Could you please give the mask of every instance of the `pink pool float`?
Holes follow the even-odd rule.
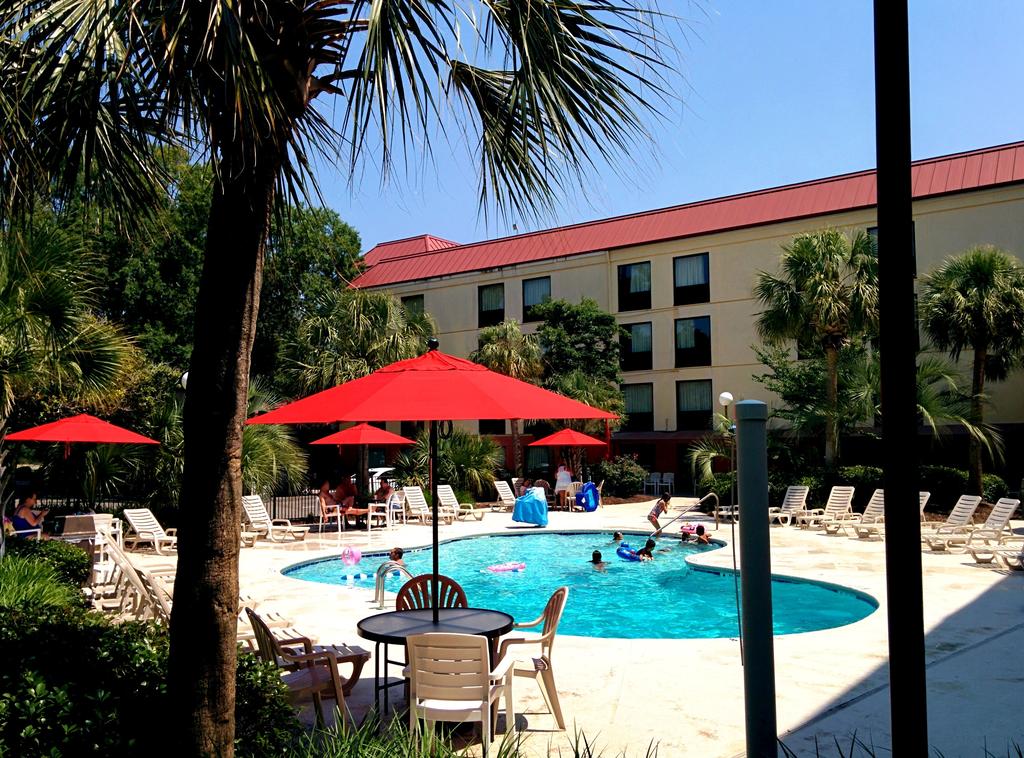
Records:
[[[494,565],[488,567],[489,571],[497,573],[504,572],[516,572],[525,570],[526,564],[522,562],[508,562]]]

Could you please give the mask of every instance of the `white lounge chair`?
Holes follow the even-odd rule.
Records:
[[[416,518],[422,523],[429,523],[432,519],[432,511],[426,500],[421,488],[417,486],[406,486],[404,488],[407,510],[407,516]],[[457,514],[456,509],[446,506],[438,502],[438,516],[448,524],[452,524]]]
[[[508,483],[502,480],[495,480],[494,484],[499,498],[499,502],[492,506],[492,510],[499,511],[513,511],[516,498],[512,488]]]
[[[793,514],[806,510],[806,501],[809,491],[809,486],[788,486],[780,507],[772,507],[768,509],[769,524],[776,523],[786,526],[792,523]]]
[[[964,525],[941,527],[931,534],[923,535],[923,539],[932,551],[943,551],[958,547],[961,552],[965,551],[968,544],[981,545],[996,543],[1008,532],[1009,522],[1020,503],[1020,499],[1002,498],[993,507],[987,519],[982,526]]]
[[[859,522],[850,523],[847,527],[847,531],[851,537],[855,536],[860,539],[884,538],[885,534],[884,513],[884,509],[883,512],[873,520],[869,521],[862,518]],[[919,506],[920,516],[923,520],[923,513],[930,497],[930,492],[924,491],[919,491]],[[876,492],[883,492],[884,498],[884,491],[880,490],[876,490]]]
[[[836,536],[846,531],[854,525],[861,523],[874,523],[881,518],[884,518],[884,491],[876,488],[862,513],[848,511],[833,519],[827,519],[821,522],[826,534]]]
[[[409,636],[406,643],[408,652],[410,681],[409,711],[410,731],[418,733],[420,720],[432,723],[437,721],[480,722],[484,758],[488,757],[493,728],[492,709],[504,696],[506,709],[506,732],[514,732],[515,724],[512,697],[512,658],[501,659],[491,670],[488,639],[482,635],[431,633]]]
[[[159,555],[165,555],[165,548],[176,549],[176,529],[164,530],[150,510],[146,508],[125,509],[124,515],[133,533],[124,538],[125,548],[137,548],[139,545],[149,543]]]
[[[249,495],[242,498],[243,509],[250,524],[252,531],[264,536],[274,542],[303,541],[309,530],[309,526],[293,526],[289,519],[272,519],[267,511],[262,499],[259,495]]]
[[[843,514],[851,510],[855,488],[851,486],[832,486],[826,506],[822,509],[807,509],[794,513],[795,523],[799,526],[809,528],[818,528],[824,521],[837,519]]]
[[[450,485],[438,485],[438,490],[439,504],[447,508],[452,508],[456,513],[456,517],[461,520],[469,516],[473,516],[478,522],[484,518],[485,511],[476,507],[474,503],[460,503],[453,489]]]

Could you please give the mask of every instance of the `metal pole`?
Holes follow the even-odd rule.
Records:
[[[744,646],[744,675],[746,754],[749,758],[777,758],[777,729],[775,692],[769,525],[766,516],[768,504],[767,448],[766,439],[767,405],[761,401],[745,400],[735,404],[738,487],[740,514],[740,552],[742,627]]]
[[[431,496],[433,553],[432,558],[432,593],[433,623],[438,625],[439,587],[439,554],[438,502],[437,481],[438,453],[438,424],[437,420],[431,420],[429,431],[429,484]]]
[[[885,542],[888,615],[891,745],[894,756],[924,755],[928,752],[927,707],[920,526],[917,505],[918,476],[916,368],[915,344],[914,279],[911,168],[910,81],[909,65],[908,12],[906,0],[874,0],[874,36],[876,105],[877,197],[879,260],[880,378],[881,382],[886,538]]]

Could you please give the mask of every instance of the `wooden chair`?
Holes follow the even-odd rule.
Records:
[[[396,611],[428,608],[432,608],[432,574],[424,574],[412,578],[401,587],[396,598]],[[438,575],[439,593],[439,608],[468,608],[468,602],[463,588],[453,579],[443,575]]]
[[[502,640],[499,650],[499,659],[513,661],[514,676],[529,677],[537,680],[546,703],[556,722],[559,729],[565,729],[564,721],[553,674],[551,655],[557,629],[565,607],[569,590],[566,585],[556,590],[548,601],[541,616],[530,622],[514,624],[515,629],[525,629],[543,624],[540,637],[527,638],[523,637],[509,637]],[[522,645],[540,645],[540,657],[529,654],[520,656],[507,654],[512,647]]]
[[[351,722],[351,715],[345,702],[344,687],[339,671],[337,655],[328,650],[314,651],[311,641],[303,636],[290,639],[276,639],[262,619],[250,608],[245,608],[255,636],[258,654],[260,658],[281,668],[281,678],[289,690],[293,703],[310,698],[314,704],[318,726],[324,727],[325,723],[322,700],[326,698],[336,700],[341,719],[348,717]],[[288,645],[299,646],[301,653],[294,652]]]
[[[420,719],[432,725],[435,721],[480,722],[483,756],[488,757],[493,730],[492,709],[504,695],[506,710],[506,733],[515,729],[512,693],[511,659],[500,660],[492,671],[490,664],[489,641],[481,635],[429,633],[408,637],[410,684],[410,730],[417,733]]]

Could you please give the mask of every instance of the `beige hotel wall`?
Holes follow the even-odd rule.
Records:
[[[653,371],[625,372],[625,383],[653,382],[655,430],[675,428],[675,381],[712,378],[714,396],[727,389],[738,398],[757,398],[773,404],[776,400],[750,377],[762,371],[750,346],[757,342],[754,324],[760,307],[751,295],[758,271],[776,272],[782,246],[796,234],[831,226],[851,231],[876,225],[873,209],[820,217],[512,267],[397,285],[389,289],[397,296],[423,294],[425,308],[437,320],[443,350],[465,357],[477,346],[477,287],[504,281],[506,317],[522,318],[522,279],[551,275],[553,297],[577,301],[585,295],[594,298],[602,307],[615,313],[620,323],[652,322],[654,344]],[[925,274],[948,256],[980,242],[995,244],[1024,259],[1024,187],[1015,186],[918,201],[915,206],[918,271]],[[674,319],[706,315],[711,316],[712,367],[676,369],[674,365]],[[673,257],[708,252],[712,302],[676,307],[673,302]],[[652,309],[617,313],[617,265],[644,261],[652,261]],[[992,422],[1024,423],[1024,374],[1017,373],[1010,381],[989,386]],[[967,382],[969,364],[960,363]]]

